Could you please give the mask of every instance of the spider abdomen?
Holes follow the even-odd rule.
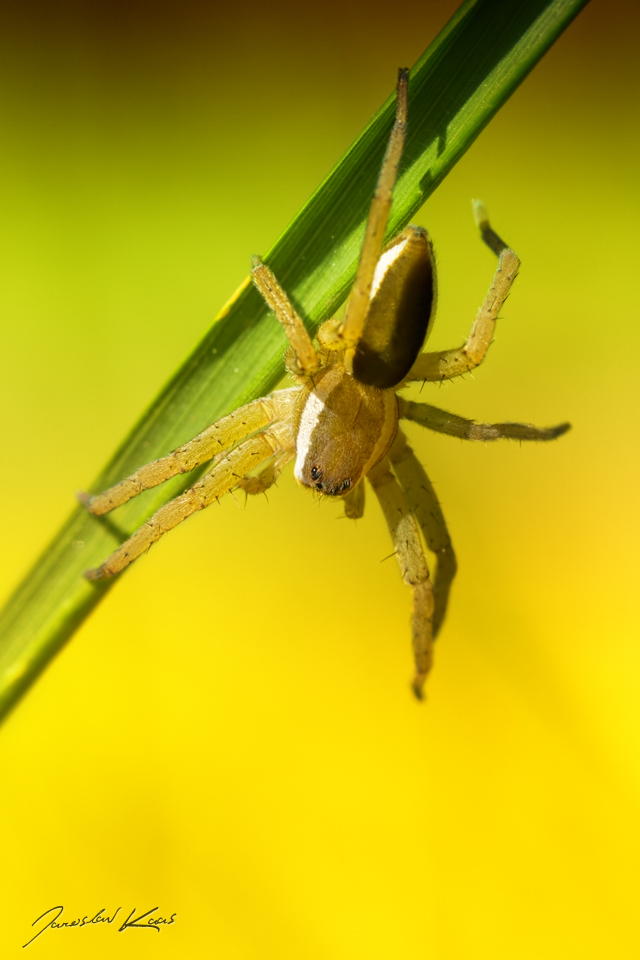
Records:
[[[436,302],[436,278],[432,244],[426,230],[422,227],[410,226],[387,245],[376,266],[364,331],[353,358],[353,374],[360,382],[381,388],[393,388],[405,378],[420,352],[429,332]]]
[[[343,496],[365,476],[369,469],[385,455],[396,433],[398,419],[397,400],[393,390],[384,390],[362,384],[349,374],[343,364],[337,363],[321,371],[300,394],[294,424],[296,451],[295,477],[303,485],[332,496]]]

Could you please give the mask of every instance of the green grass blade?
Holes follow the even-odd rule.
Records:
[[[409,132],[389,224],[389,235],[403,228],[587,0],[467,0],[410,72]],[[167,453],[226,412],[272,389],[283,375],[282,357],[285,341],[278,323],[269,315],[258,293],[246,282],[219,315],[212,328],[127,437],[92,488],[99,491],[124,477],[143,463]],[[78,507],[10,600],[0,617],[0,716],[5,715],[113,584],[90,584],[81,577],[85,569],[96,566],[159,506],[188,484],[179,477],[127,504],[111,519],[96,520]],[[312,330],[342,303],[352,282],[368,209],[394,113],[394,97],[389,99],[265,257]]]

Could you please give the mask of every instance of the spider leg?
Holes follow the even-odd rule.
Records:
[[[297,368],[295,372],[305,375],[311,375],[318,369],[319,359],[310,337],[302,321],[273,273],[256,255],[252,260],[253,268],[251,274],[252,280],[266,302],[281,324],[294,352],[297,363]]]
[[[404,146],[406,134],[408,69],[400,69],[398,79],[395,121],[391,132],[370,210],[356,276],[347,307],[344,321],[327,344],[331,349],[345,350],[355,347],[361,339],[368,309],[375,270],[381,253],[392,200],[392,195]]]
[[[421,542],[418,526],[400,486],[390,470],[389,461],[385,456],[369,473],[368,477],[379,500],[393,540],[403,579],[413,589],[412,629],[415,664],[415,676],[412,683],[412,688],[417,698],[422,700],[423,694],[422,689],[427,675],[432,666],[433,654],[432,621],[434,610],[434,598],[428,570]]]
[[[565,423],[549,428],[539,428],[530,424],[509,422],[492,424],[473,421],[424,403],[418,403],[399,398],[399,417],[415,422],[434,431],[469,440],[480,440],[489,441],[503,438],[510,439],[542,441],[552,440],[562,435],[570,429],[570,423]]]
[[[289,388],[275,392],[238,409],[208,427],[192,440],[178,448],[168,455],[143,466],[129,477],[102,493],[92,496],[80,493],[79,497],[90,512],[98,516],[107,513],[148,489],[157,485],[174,476],[191,471],[222,453],[239,440],[275,421],[284,418],[300,388]]]
[[[275,424],[272,428],[245,441],[228,454],[216,459],[214,467],[193,486],[163,506],[125,542],[112,553],[100,567],[86,571],[84,575],[87,579],[96,580],[111,577],[119,573],[143,553],[164,534],[175,527],[192,514],[208,506],[238,485],[245,474],[260,463],[271,458],[285,447],[291,447],[291,430],[287,424]]]
[[[420,380],[439,381],[456,377],[478,366],[483,360],[491,342],[499,312],[507,298],[520,266],[519,258],[490,227],[484,205],[479,201],[474,201],[474,215],[484,241],[499,257],[498,265],[490,288],[478,313],[467,341],[459,348],[437,352],[427,352],[420,354],[405,380]]]
[[[295,457],[295,447],[292,446],[284,449],[279,452],[268,465],[267,467],[255,476],[246,476],[239,482],[238,487],[243,490],[247,495],[257,495],[263,493],[275,483],[285,465]]]
[[[363,516],[365,503],[365,487],[363,482],[359,482],[344,498],[344,502],[345,516],[350,519],[359,519]]]
[[[401,430],[399,430],[388,454],[393,471],[401,486],[411,510],[423,532],[428,548],[436,555],[437,563],[433,586],[434,606],[432,626],[433,640],[436,639],[445,616],[451,586],[457,570],[457,563],[444,517],[434,489],[427,475]]]

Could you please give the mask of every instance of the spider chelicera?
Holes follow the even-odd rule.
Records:
[[[319,328],[316,347],[275,276],[258,257],[253,260],[252,280],[282,325],[290,344],[284,363],[297,386],[276,391],[229,414],[165,457],[148,464],[112,488],[95,496],[81,495],[82,501],[94,515],[104,515],[147,489],[211,461],[211,469],[189,489],[163,506],[99,567],[84,574],[93,581],[117,575],[170,529],[237,487],[252,495],[267,491],[286,463],[295,458],[294,474],[299,483],[326,496],[343,498],[347,518],[363,516],[366,477],[376,494],[388,524],[403,578],[413,591],[412,629],[415,672],[412,688],[419,699],[433,660],[433,643],[441,627],[456,566],[455,555],[435,491],[398,425],[404,418],[436,431],[469,440],[552,440],[570,428],[566,423],[547,429],[519,423],[483,424],[451,414],[427,404],[405,400],[395,392],[411,381],[440,381],[462,375],[482,362],[491,341],[496,320],[519,269],[519,258],[490,227],[483,204],[474,202],[474,213],[483,239],[499,259],[494,278],[466,342],[459,348],[437,352],[421,352],[433,320],[436,295],[435,266],[431,242],[425,228],[410,226],[382,247],[406,131],[408,70],[399,71],[396,114],[369,215],[357,273],[344,320],[328,320]],[[432,585],[419,532],[438,564]]]

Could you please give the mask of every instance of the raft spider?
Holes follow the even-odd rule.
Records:
[[[406,131],[408,70],[399,70],[395,119],[369,214],[356,277],[343,321],[329,320],[320,326],[315,347],[301,320],[270,269],[257,257],[253,260],[252,280],[283,327],[290,345],[284,362],[296,386],[276,391],[225,416],[169,455],[146,465],[102,494],[80,496],[88,510],[99,517],[147,489],[211,461],[211,469],[190,488],[163,506],[97,568],[84,573],[90,581],[111,577],[121,572],[170,529],[237,487],[253,495],[270,488],[287,462],[295,458],[294,474],[300,485],[343,500],[347,518],[361,518],[364,509],[365,477],[370,483],[387,520],[403,579],[413,591],[412,631],[415,673],[411,688],[419,699],[432,662],[434,641],[442,625],[457,563],[436,493],[398,424],[402,418],[442,433],[469,440],[552,440],[567,431],[568,423],[547,429],[519,423],[488,424],[465,419],[427,404],[405,400],[395,392],[411,381],[440,381],[462,375],[482,362],[491,341],[496,320],[518,271],[520,260],[490,227],[483,204],[474,201],[474,213],[483,240],[499,258],[494,278],[465,344],[455,349],[429,353],[421,350],[432,325],[436,295],[435,266],[431,242],[425,228],[410,226],[382,247]],[[419,532],[436,558],[435,578],[432,585]]]

